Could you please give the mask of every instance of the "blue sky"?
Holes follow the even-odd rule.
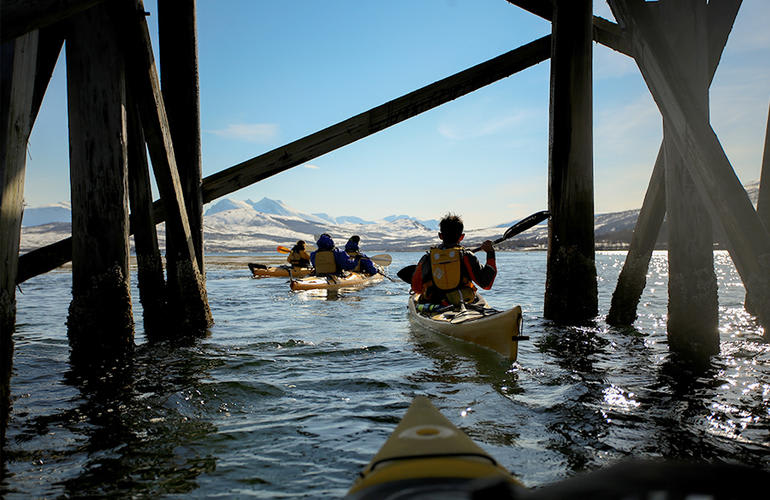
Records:
[[[287,1],[245,0],[198,0],[198,13],[203,171],[204,177],[302,137],[548,34],[551,24],[502,0]],[[436,218],[451,210],[464,216],[466,227],[483,227],[516,219],[547,207],[549,62],[543,63],[295,168],[227,196],[236,199],[278,198],[298,210],[376,219],[393,214],[407,214],[421,218]],[[597,213],[640,208],[662,136],[661,117],[633,60],[594,43],[594,179]],[[770,1],[744,0],[711,89],[711,122],[742,183],[759,180],[770,93]],[[24,202],[32,207],[69,200],[66,78],[61,57],[29,142]],[[613,20],[605,1],[594,0],[594,14]],[[155,1],[146,1],[151,31],[156,30]]]

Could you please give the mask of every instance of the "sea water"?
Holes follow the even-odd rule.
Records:
[[[499,252],[496,284],[483,295],[496,308],[523,306],[524,332],[532,340],[522,343],[515,364],[479,347],[419,329],[407,318],[408,285],[394,278],[400,267],[416,263],[421,253],[395,253],[387,272],[393,279],[363,289],[335,294],[290,291],[286,278],[251,279],[246,262],[279,263],[274,254],[207,258],[208,299],[216,323],[207,336],[181,344],[148,342],[144,337],[134,269],[134,304],[137,327],[135,356],[126,365],[107,370],[100,379],[86,379],[71,369],[65,323],[71,288],[71,273],[66,267],[24,282],[17,296],[18,306],[12,391],[12,409],[0,496],[8,498],[102,496],[129,497],[199,497],[314,498],[341,497],[399,421],[415,395],[426,395],[451,420],[528,486],[542,486],[631,457],[679,459],[746,464],[767,469],[770,465],[770,349],[756,320],[743,310],[744,289],[727,252],[714,252],[719,291],[721,353],[704,366],[685,365],[669,353],[666,337],[667,285],[666,253],[654,253],[634,327],[614,328],[603,322],[626,253],[601,251],[596,255],[600,316],[588,324],[565,328],[542,318],[546,256],[545,252]]]

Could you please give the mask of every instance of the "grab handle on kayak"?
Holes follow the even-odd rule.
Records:
[[[366,474],[371,472],[384,463],[394,461],[405,460],[419,460],[439,458],[461,458],[465,457],[472,458],[480,458],[490,462],[493,466],[498,466],[498,462],[490,456],[482,453],[464,452],[460,452],[456,453],[440,453],[424,454],[397,456],[394,457],[384,458],[375,462],[368,466],[366,470],[359,472],[359,477],[365,477]]]

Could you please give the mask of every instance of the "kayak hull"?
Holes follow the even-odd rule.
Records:
[[[425,396],[417,396],[399,424],[378,452],[360,474],[348,493],[348,498],[362,499],[375,498],[411,498],[403,492],[409,491],[419,495],[426,492],[455,491],[472,481],[483,479],[507,482],[516,485],[521,485],[511,474],[498,464],[494,459],[440,413]]]
[[[310,275],[314,270],[310,268],[292,268],[290,277],[289,267],[287,266],[266,266],[251,264],[248,265],[254,277],[283,277],[287,278],[289,277],[301,278]]]
[[[409,299],[408,307],[410,320],[425,329],[473,343],[494,351],[512,361],[516,360],[518,353],[518,342],[527,338],[520,335],[522,319],[521,306],[516,306],[511,309],[502,311],[492,308],[482,299],[473,307],[468,307],[465,311],[459,312],[453,310],[426,314],[418,311],[419,294],[412,294]]]
[[[383,280],[383,274],[367,275],[362,273],[350,272],[342,276],[331,275],[329,276],[309,276],[291,281],[291,289],[296,291],[307,290],[339,290],[345,288],[357,288],[366,286],[377,283]]]

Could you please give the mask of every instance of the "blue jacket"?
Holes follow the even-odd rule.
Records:
[[[355,268],[357,264],[356,260],[349,257],[347,253],[343,250],[336,248],[331,237],[323,233],[317,242],[318,250],[313,252],[310,255],[310,261],[315,268],[315,259],[317,251],[320,250],[333,250],[335,261],[337,268],[337,272],[344,270],[351,270]]]

